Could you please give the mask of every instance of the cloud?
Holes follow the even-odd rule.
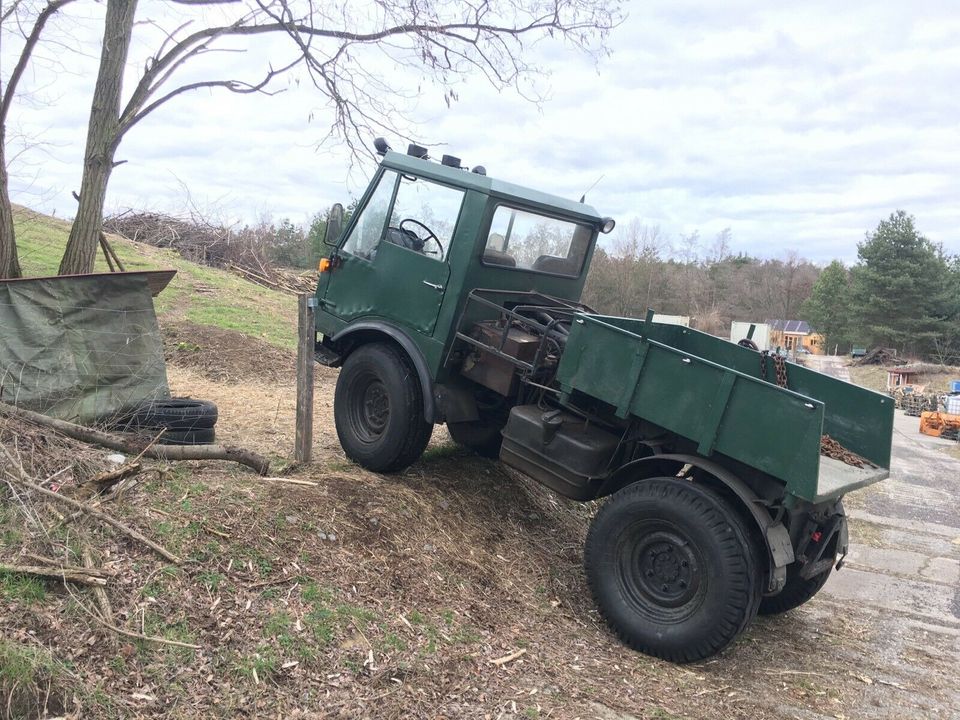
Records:
[[[960,254],[960,132],[960,98],[954,83],[960,74],[959,19],[950,3],[919,0],[909,5],[817,2],[782,6],[738,1],[715,5],[683,0],[629,4],[630,18],[609,37],[612,55],[596,62],[558,43],[539,43],[532,60],[549,73],[548,100],[539,106],[473,78],[457,87],[459,99],[448,108],[439,86],[394,68],[387,57],[370,57],[367,61],[399,90],[420,92],[412,111],[420,123],[410,133],[471,164],[484,164],[491,175],[575,199],[589,188],[588,201],[624,225],[633,217],[658,226],[671,237],[699,229],[705,238],[729,226],[734,250],[774,257],[791,248],[817,261],[854,260],[858,240],[897,207],[914,214],[923,233]],[[316,148],[327,127],[322,100],[303,81],[272,97],[244,97],[204,91],[171,102],[129,133],[117,156],[129,162],[114,171],[108,205],[176,209],[184,203],[183,184],[200,204],[216,204],[231,217],[251,221],[264,214],[302,221],[329,204],[361,195],[370,167],[351,167],[347,152],[333,144]],[[69,193],[79,185],[84,133],[97,57],[59,59],[70,70],[52,80],[50,70],[38,68],[32,81],[56,100],[50,106],[18,107],[18,124],[52,142],[39,184],[48,192],[38,204],[69,216],[74,206]],[[211,55],[184,77],[201,77],[215,70],[258,77],[267,55],[276,62],[287,55],[279,39],[241,54]],[[76,25],[76,44],[100,33],[96,13]],[[129,72],[131,83],[153,38],[143,33]]]

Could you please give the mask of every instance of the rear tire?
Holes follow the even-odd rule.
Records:
[[[778,594],[762,598],[759,609],[759,615],[772,615],[784,613],[800,606],[812,599],[823,587],[829,578],[832,571],[832,566],[822,573],[805,580],[799,576],[799,566],[795,563],[787,567],[787,579],[782,591]]]
[[[636,650],[674,662],[690,662],[710,657],[728,646],[756,615],[761,596],[756,552],[748,528],[738,512],[721,497],[708,488],[675,478],[657,478],[634,483],[612,495],[595,517],[590,527],[585,550],[585,562],[588,582],[601,613],[621,640]]]
[[[348,458],[368,469],[378,472],[394,472],[406,468],[421,456],[429,440],[433,426],[425,421],[420,382],[415,370],[402,352],[393,346],[385,343],[374,343],[360,347],[349,355],[338,377],[334,401],[335,424],[339,440]]]
[[[499,458],[500,450],[502,443],[501,426],[479,420],[472,421],[447,423],[447,428],[454,442],[475,452],[480,456],[493,459]]]

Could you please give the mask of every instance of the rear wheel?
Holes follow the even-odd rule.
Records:
[[[655,478],[630,485],[611,496],[592,522],[585,550],[585,564],[590,587],[601,612],[618,636],[632,648],[673,662],[695,661],[714,655],[733,641],[756,615],[761,595],[756,549],[752,546],[748,529],[736,510],[710,489],[676,478]]]
[[[825,571],[808,579],[800,578],[798,565],[794,563],[787,568],[787,578],[783,590],[778,594],[762,598],[759,609],[759,615],[772,615],[786,612],[806,603],[814,597],[822,588],[828,580],[832,570],[832,566]]]
[[[472,450],[481,456],[494,459],[498,458],[502,442],[501,425],[477,420],[479,421],[455,422],[447,423],[447,427],[452,439],[458,444]]]
[[[362,346],[349,355],[338,377],[334,401],[335,424],[340,443],[348,457],[368,469],[379,472],[391,472],[404,469],[418,459],[427,445],[433,426],[425,421],[420,383],[414,368],[399,350],[389,344],[375,343]]]

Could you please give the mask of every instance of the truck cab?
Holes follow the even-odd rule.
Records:
[[[440,163],[429,160],[422,148],[413,145],[407,155],[387,150],[363,197],[333,245],[316,290],[316,327],[321,336],[317,346],[318,361],[338,367],[354,349],[375,339],[398,345],[418,375],[425,422],[455,422],[477,417],[469,395],[451,375],[449,356],[470,291],[481,289],[532,294],[578,304],[599,232],[613,230],[613,220],[600,216],[592,206],[488,177],[481,166],[469,170],[448,155]]]

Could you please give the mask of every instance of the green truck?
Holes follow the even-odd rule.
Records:
[[[639,319],[603,316],[579,301],[599,234],[615,225],[588,205],[490,178],[482,167],[468,169],[450,155],[435,163],[415,144],[404,155],[376,141],[381,163],[351,218],[342,228],[342,207],[336,205],[328,223],[329,257],[322,259],[316,297],[317,360],[340,369],[334,401],[336,431],[347,457],[374,472],[397,472],[419,459],[436,424],[445,424],[455,442],[498,460],[576,501],[604,500],[591,522],[584,553],[586,577],[599,609],[615,633],[633,648],[674,662],[696,661],[717,653],[733,641],[756,615],[784,612],[812,599],[847,552],[847,524],[841,501],[844,494],[889,476],[894,405],[892,399],[762,353],[688,328]]]

